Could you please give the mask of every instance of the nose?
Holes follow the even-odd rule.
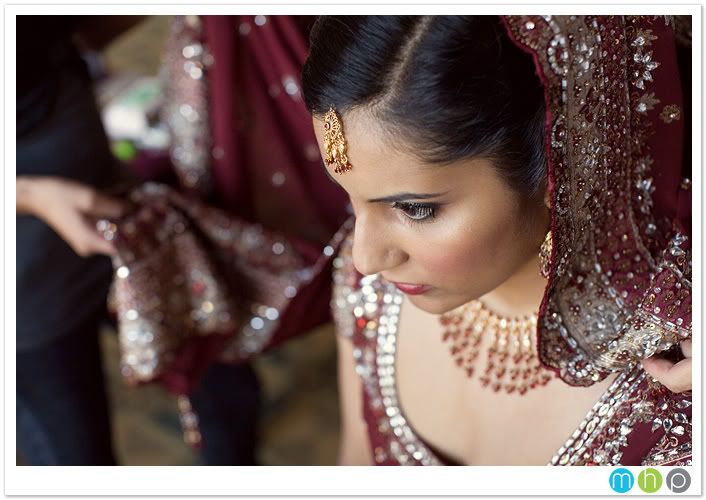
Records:
[[[385,231],[384,224],[377,223],[371,216],[356,216],[352,254],[354,267],[361,273],[365,275],[375,274],[395,267],[406,261],[406,253],[396,246],[389,230]]]

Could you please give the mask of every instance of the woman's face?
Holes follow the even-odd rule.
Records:
[[[394,282],[417,308],[436,314],[446,312],[493,290],[511,277],[536,256],[548,226],[548,213],[542,203],[524,202],[496,171],[488,159],[463,160],[444,166],[424,164],[413,156],[400,152],[405,148],[393,147],[370,116],[361,111],[348,113],[341,118],[352,170],[342,175],[334,174],[332,166],[327,166],[330,175],[349,195],[356,218],[353,249],[353,259],[356,269],[363,274],[380,273],[387,281]],[[324,156],[322,119],[314,118],[313,122],[320,150]]]

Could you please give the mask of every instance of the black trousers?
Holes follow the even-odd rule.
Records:
[[[116,461],[111,440],[111,425],[108,399],[106,394],[98,332],[103,315],[96,315],[71,333],[52,340],[43,346],[17,352],[17,449],[23,460],[31,465],[115,465]],[[250,365],[235,365],[215,364],[208,369],[199,387],[191,396],[192,405],[199,417],[203,443],[200,454],[202,465],[254,465],[260,395],[258,381]]]
[[[111,432],[107,398],[101,360],[98,332],[101,317],[97,314],[69,334],[51,340],[45,345],[17,352],[17,447],[22,459],[30,465],[114,465],[115,461],[111,439]]]

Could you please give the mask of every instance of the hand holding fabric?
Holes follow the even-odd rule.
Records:
[[[84,257],[96,254],[113,255],[115,251],[113,244],[102,237],[95,228],[95,221],[101,217],[114,218],[119,217],[125,208],[121,200],[106,195],[87,185],[61,178],[40,176],[17,178],[17,214],[27,213],[40,218],[59,234],[72,248],[77,254]]]
[[[645,371],[670,390],[675,393],[681,393],[692,389],[692,341],[689,339],[683,341],[679,344],[682,352],[685,358],[678,362],[674,362],[655,355],[642,361],[642,365]]]

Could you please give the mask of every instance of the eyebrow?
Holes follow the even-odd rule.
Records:
[[[410,193],[408,192],[400,193],[384,197],[366,200],[370,203],[390,203],[406,201],[416,199],[429,199],[434,198],[445,195],[448,191],[440,193]]]
[[[388,203],[401,202],[411,200],[419,200],[430,199],[442,196],[448,193],[449,191],[436,193],[415,193],[405,192],[383,197],[370,199],[366,200],[370,203]],[[336,179],[330,173],[324,162],[321,163],[327,176],[332,182],[340,187],[340,185]]]

